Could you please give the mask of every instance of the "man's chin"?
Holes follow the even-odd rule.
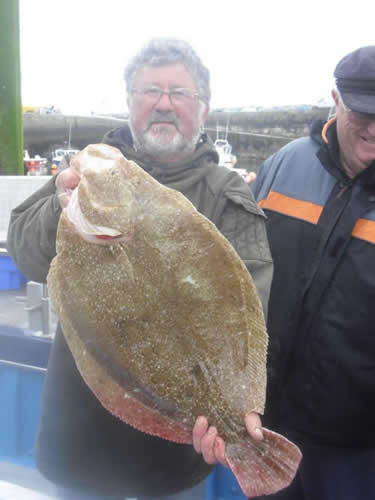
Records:
[[[179,134],[179,132],[175,124],[171,123],[155,123],[150,126],[148,132],[149,134],[154,135],[159,137],[166,136],[173,136],[177,134]]]
[[[165,149],[167,151],[177,151],[183,148],[185,142],[182,136],[176,128],[172,126],[167,128],[159,129],[149,129],[144,136],[142,141],[147,148],[151,148],[157,150]]]
[[[181,140],[178,133],[168,133],[158,134],[154,133],[156,134],[148,134],[147,139],[147,143],[162,146],[170,146],[171,144],[172,148],[174,144],[180,144]]]
[[[167,124],[167,127],[154,124],[144,133],[138,137],[132,132],[137,149],[152,156],[159,158],[163,157],[166,161],[169,157],[178,158],[194,151],[197,139],[195,137],[188,142],[173,124]]]

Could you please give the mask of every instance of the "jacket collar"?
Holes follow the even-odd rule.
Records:
[[[341,182],[347,185],[357,183],[361,184],[370,189],[375,189],[375,160],[362,172],[352,179],[346,173],[341,164],[339,144],[337,134],[336,118],[332,118],[326,122],[320,121],[316,121],[312,124],[310,137],[321,146],[320,147],[316,154],[326,170]]]
[[[154,161],[152,157],[140,151],[136,151],[133,145],[133,139],[129,128],[126,124],[125,126],[118,128],[112,130],[105,135],[103,142],[119,148],[126,158],[134,161],[157,180],[162,183],[169,186],[180,190],[194,184],[207,174],[208,170],[214,165],[218,164],[219,159],[218,154],[210,138],[204,132],[200,137],[195,150],[190,157],[179,164],[171,166],[167,165],[163,165]]]

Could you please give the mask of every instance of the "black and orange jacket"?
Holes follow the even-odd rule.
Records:
[[[274,276],[269,304],[268,327],[270,338],[268,388],[266,411],[266,422],[274,427],[285,430],[304,439],[341,446],[375,446],[374,414],[375,410],[375,162],[353,179],[348,178],[340,164],[335,121],[323,127],[323,123],[315,123],[311,136],[291,142],[267,160],[262,166],[252,187],[256,198],[267,215],[267,231],[274,263]]]

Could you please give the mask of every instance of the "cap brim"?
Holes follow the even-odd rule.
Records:
[[[343,101],[346,106],[353,111],[364,113],[375,114],[375,95],[368,95],[360,94],[362,95],[340,92]]]

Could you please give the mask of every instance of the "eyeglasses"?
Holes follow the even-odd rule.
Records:
[[[363,123],[368,123],[375,120],[375,114],[366,113],[354,111],[345,104],[340,94],[340,97],[341,103],[345,112],[349,113],[353,120]]]
[[[150,103],[155,104],[159,102],[164,95],[168,95],[170,100],[173,105],[184,104],[197,100],[200,98],[199,94],[188,89],[184,88],[176,88],[169,90],[165,91],[158,87],[153,86],[151,87],[146,87],[142,89],[138,89],[134,88],[130,91],[140,95],[147,99]]]

